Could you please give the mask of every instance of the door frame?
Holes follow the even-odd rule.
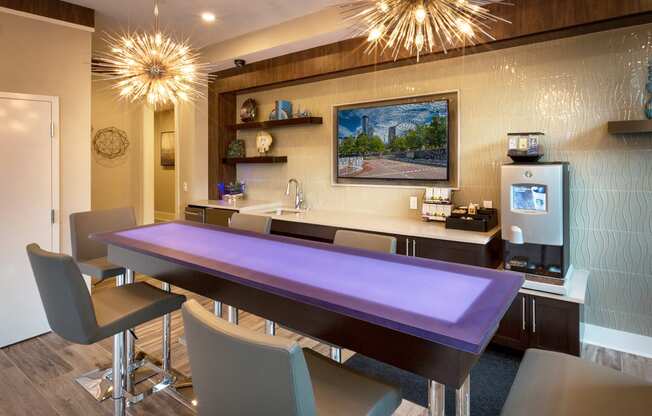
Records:
[[[30,94],[4,92],[0,91],[0,99],[12,99],[28,101],[35,101],[46,102],[50,104],[52,129],[50,145],[51,159],[51,207],[54,211],[54,220],[51,227],[51,251],[59,253],[61,247],[60,204],[60,119],[59,98],[56,96],[50,96]]]

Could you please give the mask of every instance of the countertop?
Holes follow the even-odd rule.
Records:
[[[197,206],[211,208],[223,209],[246,212],[253,210],[263,210],[276,208],[281,206],[280,202],[276,203],[267,201],[243,199],[239,200],[234,200],[234,202],[228,202],[224,200],[202,200],[193,202],[188,204],[190,206]]]
[[[569,282],[566,295],[562,295],[554,294],[532,289],[523,288],[519,291],[524,294],[529,294],[541,297],[581,304],[585,304],[587,288],[588,285],[589,271],[580,269],[574,269]]]
[[[499,226],[488,232],[480,232],[446,229],[444,223],[436,222],[424,222],[419,219],[415,218],[384,216],[379,215],[317,209],[304,211],[297,213],[285,213],[281,215],[269,214],[267,209],[253,210],[247,213],[253,214],[270,215],[274,221],[287,221],[366,231],[376,232],[442,240],[484,245],[488,243],[500,230]]]

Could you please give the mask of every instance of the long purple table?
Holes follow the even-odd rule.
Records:
[[[523,281],[520,274],[403,256],[383,254],[284,237],[262,235],[220,227],[186,222],[173,222],[96,235],[92,237],[109,245],[109,261],[171,284],[235,306],[322,340],[361,353],[458,389],[467,378],[471,369],[493,336],[504,314],[514,299]]]

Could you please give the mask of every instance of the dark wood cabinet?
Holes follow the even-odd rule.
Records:
[[[500,234],[498,234],[486,244],[474,244],[461,242],[422,238],[409,238],[409,244],[412,255],[418,257],[464,264],[496,269],[500,265],[502,256],[501,247],[501,239]]]
[[[493,339],[493,343],[520,350],[524,350],[528,348],[536,348],[555,351],[580,356],[580,305],[576,303],[528,294],[519,294],[510,308],[505,315]]]
[[[570,302],[561,301],[543,297],[529,296],[531,321],[530,342],[530,347],[556,351],[564,352],[578,356],[580,355],[580,308],[578,304]]]
[[[209,208],[205,208],[205,223],[222,226],[229,226],[229,220],[236,211],[223,209]]]
[[[494,343],[520,350],[524,350],[528,348],[529,339],[528,334],[528,323],[527,319],[528,313],[527,296],[523,294],[518,294],[515,300],[503,318],[493,340]]]

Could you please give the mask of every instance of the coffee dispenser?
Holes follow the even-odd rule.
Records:
[[[572,271],[570,264],[569,225],[569,164],[562,162],[549,163],[520,163],[506,164],[501,167],[501,212],[502,234],[504,246],[504,269],[526,273],[526,281],[524,287],[565,295],[568,280]]]

